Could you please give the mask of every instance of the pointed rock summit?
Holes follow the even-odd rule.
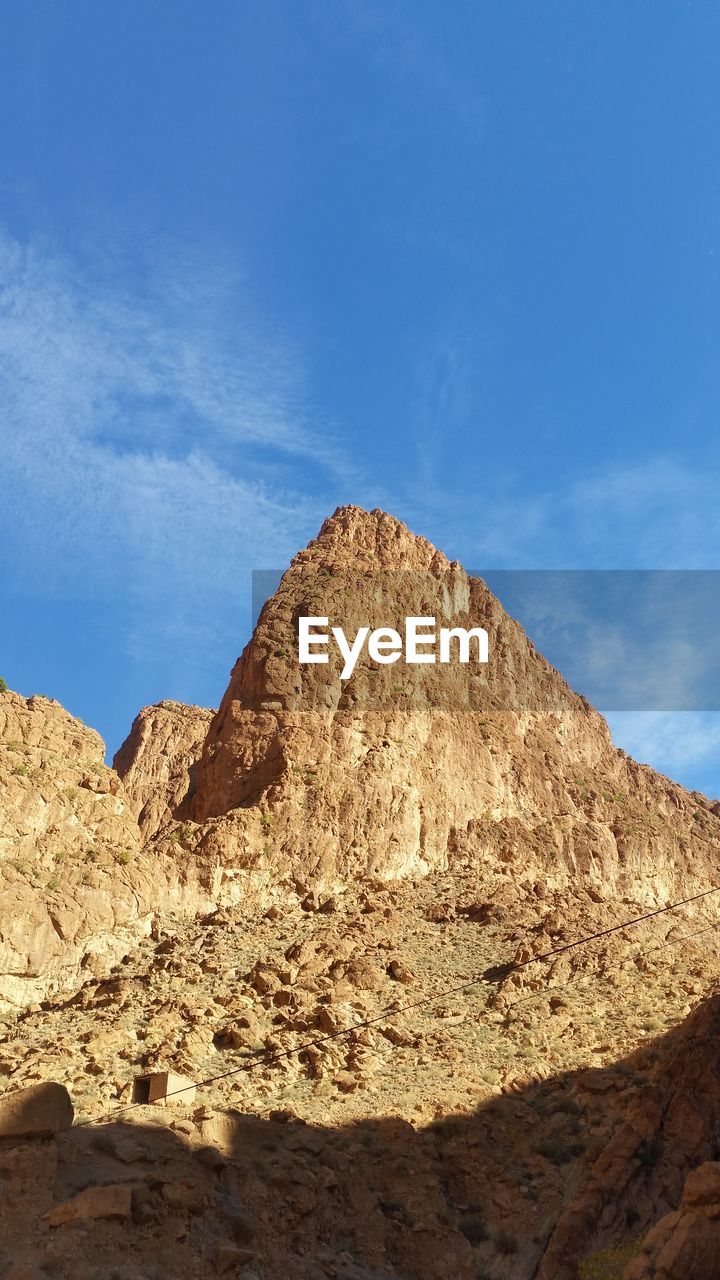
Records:
[[[651,905],[694,885],[706,886],[720,831],[711,806],[615,749],[605,721],[545,660],[484,584],[389,514],[345,505],[325,521],[317,537],[295,556],[274,594],[266,601],[251,639],[233,670],[228,688],[193,764],[182,816],[183,840],[201,857],[215,864],[228,899],[249,893],[267,896],[283,883],[330,892],[359,879],[413,877],[456,864],[477,866],[480,879],[498,866],[561,890],[579,881],[601,896],[628,896]],[[301,667],[298,661],[298,619],[325,616],[352,635],[363,625],[402,627],[404,617],[434,616],[443,625],[484,628],[489,635],[488,666],[410,667],[401,662],[379,667],[363,655],[349,680],[340,679],[341,661]],[[130,746],[118,757],[124,778],[136,767]]]
[[[105,972],[139,933],[149,931],[158,912],[194,913],[220,904],[265,907],[296,894],[333,894],[355,883],[421,878],[434,871],[472,869],[483,892],[501,877],[565,894],[578,885],[598,899],[660,905],[713,884],[720,845],[720,822],[710,802],[637,764],[614,747],[605,722],[544,659],[485,585],[390,515],[351,506],[339,508],[292,563],[265,604],[217,712],[168,702],[141,711],[115,760],[116,772],[105,767],[101,739],[50,700],[0,693],[0,907],[0,1005],[41,999],[52,986],[76,983],[81,972]],[[299,618],[326,617],[352,637],[363,626],[402,628],[405,617],[432,617],[441,625],[483,628],[489,638],[489,663],[441,666],[377,665],[364,650],[347,680],[338,653],[324,666],[298,662]]]
[[[432,571],[449,569],[451,565],[443,553],[439,551],[424,537],[413,534],[403,522],[378,508],[369,511],[356,505],[346,505],[340,507],[325,520],[317,536],[293,558],[292,567],[304,564],[316,568],[333,569],[351,568],[362,569],[372,572],[382,569]]]

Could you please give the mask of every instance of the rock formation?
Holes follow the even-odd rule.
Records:
[[[324,524],[317,539],[295,557],[277,592],[266,604],[204,740],[190,811],[198,826],[191,841],[199,856],[217,860],[225,867],[226,895],[260,892],[287,879],[331,893],[360,877],[417,877],[470,857],[480,867],[500,861],[556,889],[583,882],[608,899],[627,897],[650,905],[683,895],[689,886],[705,887],[717,860],[720,820],[707,799],[689,793],[614,749],[605,721],[548,664],[485,586],[390,516],[343,507]],[[363,623],[389,622],[408,613],[452,618],[455,625],[483,625],[489,633],[491,658],[486,679],[479,682],[472,667],[402,669],[361,664],[349,681],[341,682],[336,665],[297,668],[295,630],[301,613],[342,619],[348,630]]]
[[[134,809],[117,774],[105,766],[103,740],[52,700],[0,692],[0,1008],[34,1003],[56,987],[76,983],[81,974],[105,972],[150,926],[157,910],[207,908],[212,880],[200,867],[185,868],[181,847],[171,857],[144,852]]]
[[[614,747],[604,720],[546,662],[485,586],[388,515],[341,507],[293,562],[264,608],[217,712],[165,702],[141,712],[109,771],[100,740],[52,702],[0,694],[0,995],[30,1007],[0,1026],[1,1097],[14,1115],[20,1092],[51,1080],[71,1093],[77,1124],[53,1137],[0,1139],[0,1267],[88,1280],[122,1262],[122,1277],[239,1274],[246,1280],[389,1280],[587,1280],[712,1279],[715,1273],[720,1127],[717,898],[711,893],[672,913],[661,908],[716,886],[720,833],[717,806],[629,759]],[[345,682],[336,663],[299,670],[294,658],[297,618],[305,613],[354,626],[389,624],[408,614],[484,626],[490,636],[490,662],[482,680],[468,668],[408,672],[363,661]],[[199,1082],[197,1098],[161,1109],[132,1101],[135,1080],[163,1072]],[[78,1256],[78,1223],[92,1246]]]
[[[623,1280],[672,1280],[680,1276],[685,1280],[711,1280],[720,1273],[720,1163],[713,1161],[704,1163],[692,1171],[686,1181],[679,1209],[667,1215],[656,1224],[643,1242],[641,1255],[629,1264],[624,1273]]]
[[[155,706],[144,708],[135,719],[130,734],[114,757],[113,767],[122,780],[133,812],[144,838],[151,839],[171,820],[182,820],[190,816],[197,764],[213,713],[206,709],[165,700]]]

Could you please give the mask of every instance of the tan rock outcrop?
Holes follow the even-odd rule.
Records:
[[[118,1184],[87,1188],[79,1193],[71,1200],[57,1205],[47,1216],[49,1227],[55,1227],[97,1219],[125,1220],[129,1218],[131,1213],[132,1195],[131,1187],[127,1185]]]
[[[113,767],[123,782],[130,805],[145,839],[151,839],[170,819],[182,820],[190,816],[190,804],[194,791],[197,762],[214,713],[208,709],[165,701],[145,708],[136,717],[129,735],[114,757]]]
[[[51,699],[0,692],[0,1008],[33,1003],[57,987],[76,983],[81,974],[105,973],[150,926],[156,911],[208,909],[213,871],[199,864],[190,866],[179,842],[153,858],[142,852],[141,834],[121,780],[104,762],[104,746],[100,737]]]

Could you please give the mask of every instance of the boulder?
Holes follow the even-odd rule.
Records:
[[[222,1241],[218,1246],[215,1256],[215,1266],[218,1273],[222,1275],[237,1268],[245,1266],[255,1258],[255,1251],[238,1246],[230,1241]]]
[[[683,1204],[689,1206],[720,1205],[720,1162],[705,1162],[691,1172],[686,1181],[683,1193]]]
[[[104,1186],[87,1188],[79,1193],[72,1199],[56,1206],[47,1217],[50,1227],[56,1227],[66,1224],[97,1219],[125,1220],[130,1218],[132,1205],[132,1190],[130,1186],[117,1184]]]
[[[0,1137],[47,1137],[70,1128],[73,1122],[74,1112],[70,1095],[65,1087],[55,1082],[45,1082],[4,1094],[0,1098]]]

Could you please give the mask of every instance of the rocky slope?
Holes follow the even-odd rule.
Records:
[[[0,1074],[8,1092],[50,1078],[68,1085],[81,1125],[54,1139],[14,1142],[6,1153],[1,1265],[23,1264],[54,1276],[166,1279],[232,1272],[265,1280],[404,1276],[413,1280],[619,1280],[627,1264],[629,1280],[690,1280],[687,1239],[714,1216],[682,1193],[686,1175],[719,1159],[720,1114],[717,982],[719,894],[620,929],[621,924],[716,884],[720,827],[717,806],[617,752],[603,720],[544,660],[484,586],[389,516],[352,507],[338,511],[292,565],[264,609],[217,713],[166,702],[140,713],[110,772],[102,763],[102,743],[54,704],[7,695],[2,774],[7,844],[0,871],[23,896],[2,912],[16,1000],[44,993],[43,1005],[6,1019],[0,1042]],[[487,627],[491,660],[480,682],[468,670],[374,670],[365,660],[345,683],[336,664],[299,670],[294,660],[297,619],[304,612],[352,626],[389,624],[409,613]],[[136,1074],[153,1069],[178,1071],[205,1084],[195,1104],[126,1110]],[[79,1260],[72,1227],[42,1217],[87,1186],[126,1190],[80,1202],[91,1249]],[[51,910],[63,929],[32,955],[24,920],[51,921]],[[43,877],[57,849],[67,857],[61,888],[45,889]],[[114,1217],[89,1217],[89,1202],[121,1205]],[[17,840],[40,876],[12,866]],[[17,743],[28,744],[28,774],[14,774]],[[87,793],[66,806],[66,788]],[[90,793],[86,774],[107,789]]]
[[[510,996],[491,983],[443,996],[444,989],[485,969],[536,916],[537,899],[501,877],[493,893],[494,913],[473,899],[473,878],[444,875],[353,894],[318,912],[295,905],[274,920],[218,912],[141,948],[109,978],[19,1020],[2,1046],[1,1069],[11,1090],[46,1077],[67,1082],[80,1124],[53,1143],[8,1141],[1,1238],[5,1263],[22,1262],[59,1276],[93,1279],[123,1259],[120,1276],[199,1277],[220,1273],[231,1245],[263,1280],[400,1276],[410,1280],[445,1280],[449,1267],[461,1280],[572,1280],[614,1275],[638,1252],[647,1229],[679,1204],[686,1172],[718,1156],[720,996],[705,1001],[682,1022],[691,1001],[717,983],[717,958],[669,920],[646,922],[630,942],[597,941],[590,958],[549,982],[551,965]],[[83,1189],[109,1186],[132,1190],[124,1221],[87,1220],[88,1248],[79,1260],[72,1227],[53,1228],[43,1216]],[[135,1073],[164,1066],[208,1081],[191,1105],[124,1110]],[[334,1029],[372,1019],[372,1025],[332,1040]],[[596,905],[586,898],[579,906],[580,919],[593,920]],[[694,1271],[670,1269],[669,1280],[692,1280]],[[285,1058],[288,1048],[323,1041]]]
[[[103,740],[52,700],[0,692],[0,1010],[34,1003],[54,989],[76,983],[87,973],[104,973],[151,925],[156,912],[170,909],[194,911],[210,905],[211,875],[198,865],[188,866],[180,850],[172,856],[145,852],[133,805],[117,774],[105,766]]]

